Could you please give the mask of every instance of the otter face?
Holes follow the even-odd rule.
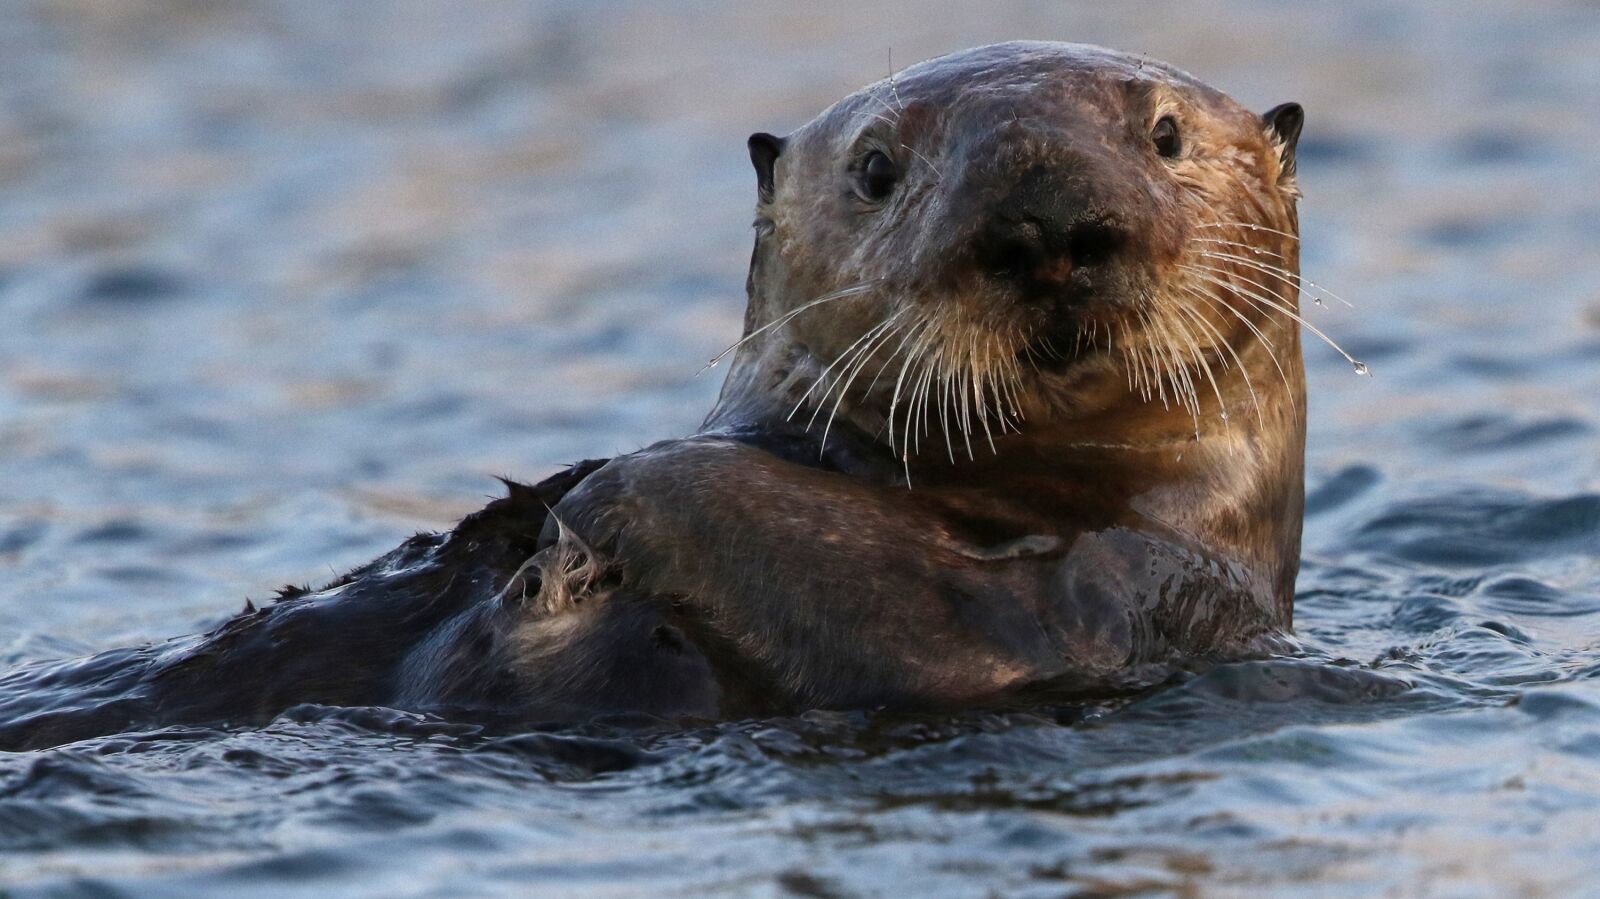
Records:
[[[1162,400],[1199,418],[1238,402],[1262,410],[1262,394],[1278,387],[1226,378],[1243,353],[1281,341],[1298,351],[1294,146],[1301,125],[1300,107],[1288,103],[1261,117],[1175,68],[1082,44],[1014,43],[985,47],[922,63],[847,97],[785,140],[758,133],[749,141],[760,184],[752,299],[769,316],[796,313],[788,329],[821,370],[800,403],[845,405],[859,425],[886,431],[889,443],[908,455],[912,436],[938,430],[992,436],[1031,422],[1107,412],[1122,403]],[[799,312],[807,303],[841,294],[820,315]]]

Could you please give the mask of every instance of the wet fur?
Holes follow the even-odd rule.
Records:
[[[1017,42],[923,63],[845,99],[789,138],[752,140],[759,197],[745,336],[735,348],[722,394],[699,434],[604,462],[585,462],[534,487],[518,486],[446,535],[422,535],[318,591],[294,590],[199,637],[22,669],[0,678],[0,749],[37,748],[115,731],[191,722],[257,724],[296,704],[381,705],[517,722],[570,721],[616,712],[702,719],[824,707],[941,708],[994,701],[1045,685],[1075,692],[1146,680],[1175,663],[1262,649],[1290,626],[1299,549],[1305,409],[1297,311],[1298,251],[1291,135],[1174,68],[1096,48]],[[1028,221],[1013,205],[1044,195],[1071,200],[1074,217],[1116,237],[1097,269],[1076,254],[1061,297],[1022,295],[985,227]],[[897,155],[905,175],[893,203],[867,210],[840,188],[839,171],[865,141]],[[1152,116],[1180,116],[1194,150],[1162,162],[1142,142]]]
[[[512,713],[518,721],[569,720],[611,710],[668,714],[711,713],[715,705],[704,696],[704,666],[684,641],[676,640],[658,608],[622,597],[577,608],[566,584],[567,608],[551,608],[536,616],[560,624],[530,629],[521,586],[541,595],[539,571],[524,566],[531,559],[566,560],[567,550],[538,544],[552,504],[603,463],[591,460],[531,487],[508,482],[508,495],[466,519],[450,533],[416,535],[392,552],[319,589],[285,588],[276,601],[247,608],[209,633],[141,648],[112,650],[82,661],[36,664],[0,677],[0,751],[52,746],[96,735],[180,723],[261,724],[296,704],[377,705],[491,717]]]

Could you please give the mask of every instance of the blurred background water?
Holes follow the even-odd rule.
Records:
[[[1357,304],[1310,314],[1374,369],[1368,381],[1321,345],[1307,344],[1311,412],[1306,543],[1296,622],[1306,657],[1225,666],[1131,702],[1094,708],[919,718],[821,714],[678,733],[587,730],[508,737],[380,710],[297,709],[263,730],[128,734],[35,754],[0,754],[0,892],[8,896],[426,895],[697,896],[1586,896],[1600,856],[1600,129],[1600,10],[1586,0],[1300,3],[1217,0],[1118,3],[366,2],[0,2],[0,665],[64,656],[205,628],[281,582],[315,581],[385,551],[414,529],[441,529],[497,491],[493,473],[526,478],[693,429],[713,398],[719,377],[694,372],[739,333],[754,186],[742,142],[750,130],[792,130],[838,96],[900,65],[965,46],[1014,37],[1092,41],[1172,61],[1260,110],[1292,98],[1309,109],[1300,155],[1305,274]]]

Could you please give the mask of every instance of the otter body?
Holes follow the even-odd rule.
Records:
[[[1301,111],[1291,103],[1260,116],[1169,66],[1083,45],[1012,42],[926,61],[844,99],[789,137],[752,136],[759,197],[746,324],[719,400],[699,434],[573,469],[495,502],[447,535],[421,536],[341,580],[241,614],[207,636],[22,670],[0,679],[0,748],[43,746],[115,730],[177,722],[260,722],[297,703],[373,705],[557,722],[623,712],[708,719],[825,707],[945,707],[990,702],[1039,686],[1096,690],[1196,656],[1230,656],[1265,646],[1291,626],[1303,498],[1304,391],[1299,338],[1294,156]]]

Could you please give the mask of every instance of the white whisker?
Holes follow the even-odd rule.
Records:
[[[1265,426],[1264,416],[1259,397],[1256,392],[1248,369],[1244,364],[1237,351],[1217,327],[1207,320],[1199,311],[1180,304],[1177,309],[1188,316],[1202,331],[1211,335],[1217,345],[1225,348],[1232,358],[1243,379],[1256,413],[1259,425]],[[1227,370],[1226,360],[1223,369]]]
[[[1265,226],[1252,223],[1214,221],[1216,222],[1205,222],[1194,226],[1198,228],[1211,228],[1234,227],[1259,232],[1269,233],[1291,239],[1297,242],[1301,239],[1298,235]]]
[[[936,165],[923,154],[908,144],[902,143],[901,147],[909,151],[928,166],[934,172],[939,182],[943,181],[942,172],[938,169]]]
[[[1354,358],[1327,334],[1278,299],[1269,298],[1256,291],[1252,291],[1218,277],[1213,270],[1180,263],[1181,267],[1217,286],[1257,303],[1271,308],[1301,324],[1342,356],[1350,363],[1357,374],[1370,375],[1370,369],[1366,364]],[[1262,285],[1255,285],[1264,289]]]
[[[1194,358],[1196,364],[1209,384],[1219,404],[1219,415],[1224,424],[1225,430],[1231,428],[1227,405],[1209,361],[1189,325],[1185,323],[1184,316],[1174,315],[1171,320],[1187,342],[1190,355]],[[1174,308],[1180,313],[1188,313],[1192,316],[1192,311],[1180,304],[1175,304]]]
[[[714,357],[701,369],[699,374],[715,366],[725,357],[753,338],[773,328],[781,326],[801,313],[822,304],[867,292],[877,286],[883,279],[872,279],[821,296],[806,302],[766,324],[752,331]]]
[[[1322,294],[1352,309],[1354,305],[1344,298],[1297,274],[1281,267],[1266,264],[1229,253],[1212,251],[1202,251],[1201,255],[1211,258],[1235,262],[1278,278],[1284,282],[1303,290],[1309,288],[1308,293],[1314,291]],[[1313,301],[1322,306],[1321,300],[1313,295]]]
[[[858,354],[858,361],[850,368],[847,379],[841,374],[842,383],[823,431],[818,453],[825,451],[827,439],[834,421],[848,394],[851,385],[878,349],[894,336],[898,326],[883,330],[877,338],[865,345]],[[899,310],[885,321],[892,324],[903,314],[904,310]],[[825,394],[822,402],[826,401]]]
[[[1216,305],[1239,319],[1264,348],[1279,374],[1292,408],[1298,406],[1290,382],[1276,354],[1274,344],[1260,329],[1257,325],[1225,299],[1214,295],[1197,287],[1182,283],[1180,288],[1205,301]]]
[[[894,418],[901,394],[906,374],[921,351],[917,348],[922,344],[933,319],[923,316],[913,326],[914,331],[918,336],[902,362],[892,395],[887,421],[889,447],[894,448]],[[907,461],[907,476],[909,482],[909,466]]]
[[[816,389],[825,383],[830,372],[855,349],[865,341],[870,339],[883,328],[891,324],[894,319],[890,317],[862,334],[833,359],[814,379],[810,387],[805,391],[785,419],[791,420]],[[825,401],[828,391],[824,391],[822,400]],[[811,421],[815,421],[815,413]]]

